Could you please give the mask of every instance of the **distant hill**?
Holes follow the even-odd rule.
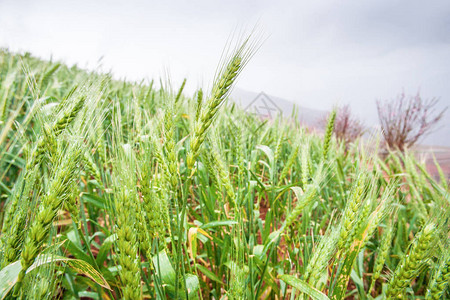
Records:
[[[285,117],[292,117],[295,108],[299,121],[309,127],[318,127],[318,122],[328,114],[329,111],[313,109],[297,105],[291,101],[267,94],[263,92],[257,93],[244,90],[239,88],[235,88],[230,97],[233,101],[246,111],[260,115],[263,117],[275,117],[279,112]]]

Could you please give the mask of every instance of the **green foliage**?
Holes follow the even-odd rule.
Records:
[[[436,181],[411,153],[389,153],[382,159],[374,149],[369,155],[363,145],[352,144],[347,148],[332,135],[335,115],[331,114],[325,136],[309,133],[299,123],[280,120],[261,120],[227,103],[227,96],[256,47],[249,39],[226,55],[209,94],[200,89],[192,99],[182,94],[186,80],[176,92],[165,86],[157,87],[152,83],[119,81],[93,72],[2,50],[0,56],[0,203],[1,210],[0,263],[0,292],[3,298],[19,297],[81,299],[277,299],[409,298],[444,299],[448,294],[449,189],[446,180]]]

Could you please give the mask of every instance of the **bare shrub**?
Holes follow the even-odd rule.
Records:
[[[365,128],[362,122],[354,116],[352,115],[351,110],[349,105],[345,105],[338,108],[337,113],[334,130],[335,136],[336,134],[337,139],[341,140],[347,145],[355,140],[361,136],[364,132]]]
[[[436,110],[437,98],[427,99],[423,99],[418,92],[415,96],[407,96],[403,91],[395,100],[381,102],[378,99],[377,104],[378,115],[382,131],[386,145],[390,148],[402,151],[406,148],[410,147],[417,143],[419,139],[430,133],[433,128],[443,116],[447,108],[440,110]]]
[[[355,117],[352,113],[349,104],[336,108],[336,117],[333,132],[338,140],[343,142],[347,148],[348,144],[352,143],[364,133],[365,127],[361,121]],[[320,121],[320,125],[326,126],[328,117],[327,117]]]

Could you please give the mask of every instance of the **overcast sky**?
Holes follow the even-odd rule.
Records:
[[[98,66],[98,60],[102,57],[102,68],[106,71],[112,70],[117,77],[126,77],[130,79],[155,78],[169,73],[175,85],[179,85],[184,77],[188,78],[188,91],[194,91],[197,87],[210,85],[223,49],[231,33],[242,28],[252,28],[256,23],[267,39],[242,74],[237,86],[243,89],[257,92],[261,91],[293,101],[301,105],[319,109],[330,109],[334,103],[347,103],[370,124],[376,121],[375,99],[392,99],[404,89],[407,94],[415,94],[419,89],[425,98],[440,97],[442,106],[450,104],[450,1],[397,1],[393,0],[363,1],[176,1],[20,1],[0,0],[0,46],[31,53],[46,58],[50,57],[92,68]]]

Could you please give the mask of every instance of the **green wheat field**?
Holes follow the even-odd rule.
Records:
[[[245,112],[227,100],[231,89],[256,49],[258,44],[246,39],[225,52],[210,90],[198,90],[192,98],[183,94],[184,85],[175,87],[167,80],[132,82],[115,80],[111,76],[36,58],[29,54],[16,54],[3,49],[0,56],[0,299],[383,299],[445,299],[449,298],[450,264],[450,202],[448,182],[441,170],[441,179],[434,179],[410,152],[384,151],[382,141],[356,142],[347,146],[335,138],[333,131],[336,112],[331,112],[325,134],[312,133],[297,122],[285,119],[265,120]]]

